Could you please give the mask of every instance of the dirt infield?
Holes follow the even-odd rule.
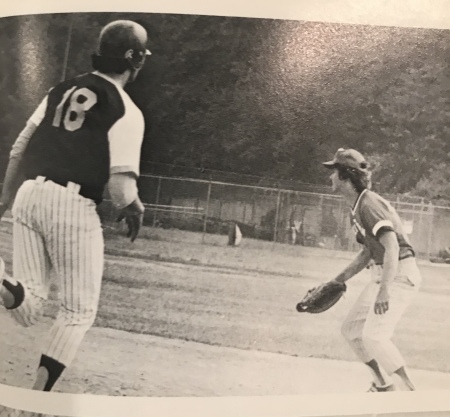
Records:
[[[70,393],[92,393],[106,395],[149,396],[229,396],[294,395],[336,392],[356,393],[365,391],[369,384],[369,376],[361,365],[355,362],[310,358],[303,358],[280,354],[214,346],[198,343],[130,333],[116,330],[95,328],[88,333],[73,367],[67,371],[55,390]],[[0,366],[1,382],[20,387],[31,386],[34,368],[39,354],[39,339],[46,329],[47,325],[41,325],[27,332],[17,332],[12,339],[2,341],[2,352],[9,352],[3,356]],[[413,370],[412,374],[420,390],[441,389],[450,389],[450,374],[429,371]],[[12,335],[17,328],[10,318],[1,313],[2,333]],[[33,350],[28,341],[34,339]]]

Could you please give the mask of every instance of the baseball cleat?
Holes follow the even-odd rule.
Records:
[[[385,386],[380,387],[375,384],[375,382],[373,382],[370,388],[367,392],[383,392],[394,391],[396,390],[394,384],[392,384]]]

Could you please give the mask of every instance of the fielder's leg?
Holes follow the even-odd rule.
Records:
[[[396,277],[390,288],[390,295],[389,310],[385,313],[381,315],[374,314],[373,307],[369,312],[363,335],[364,342],[368,350],[389,375],[396,373],[402,380],[409,390],[414,390],[414,386],[408,376],[404,359],[398,349],[391,340],[397,325],[405,311],[413,299],[417,292],[417,288],[404,280],[399,282]]]
[[[400,261],[398,275],[404,279],[396,278],[405,285],[405,283],[412,284],[414,288],[413,294],[409,294],[409,300],[407,300],[407,304],[411,303],[418,292],[420,288],[422,281],[422,277],[415,258],[408,258]],[[395,374],[400,377],[406,388],[412,391],[415,390],[415,386],[410,379],[405,366],[403,366],[394,371],[394,375]]]
[[[399,376],[407,388],[407,389],[411,391],[415,391],[415,387],[408,374],[405,365],[394,371],[395,374]]]
[[[372,388],[378,391],[385,391],[393,389],[393,383],[390,377],[378,363],[371,352],[366,347],[363,335],[366,322],[370,309],[373,309],[373,305],[377,292],[378,287],[375,282],[370,282],[361,293],[344,322],[341,330],[344,337],[360,360],[367,366],[373,377],[374,381]]]

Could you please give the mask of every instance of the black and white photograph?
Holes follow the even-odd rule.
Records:
[[[450,139],[450,29],[339,23],[309,20],[166,13],[131,12],[85,12],[25,14],[0,18],[0,184],[0,384],[44,392],[134,397],[243,397],[378,393],[450,390]],[[1,416],[16,415],[5,409]]]

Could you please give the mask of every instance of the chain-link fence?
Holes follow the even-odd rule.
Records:
[[[291,244],[322,247],[340,250],[353,251],[359,248],[350,225],[349,212],[341,197],[336,195],[236,184],[200,179],[161,176],[146,174],[140,178],[140,195],[146,206],[145,224],[149,226],[194,231],[203,233],[203,240],[207,239],[208,234],[228,234],[231,226],[238,225],[244,238],[252,238]],[[428,257],[435,255],[450,246],[450,208],[434,206],[423,201],[411,203],[391,199],[392,205],[396,208],[404,223],[405,228],[419,256]],[[102,210],[103,219],[108,217],[108,209],[106,204]]]

